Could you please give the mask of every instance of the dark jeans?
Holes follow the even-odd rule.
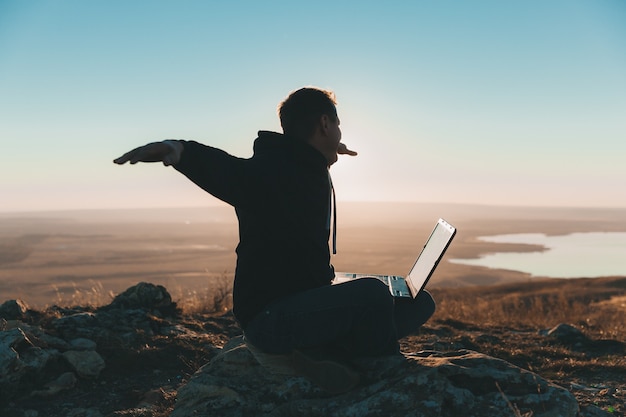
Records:
[[[399,352],[398,339],[414,332],[431,317],[435,309],[435,304],[429,292],[422,291],[416,299],[393,298],[386,284],[375,278],[363,278],[335,285],[329,285],[301,292],[277,301],[269,305],[245,327],[245,336],[254,345],[267,353],[284,354],[296,349],[331,349],[352,356],[380,356]]]

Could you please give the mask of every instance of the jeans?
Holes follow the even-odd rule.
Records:
[[[328,285],[301,292],[281,299],[269,305],[256,316],[244,329],[246,338],[259,349],[271,354],[285,354],[297,349],[326,349],[352,356],[380,356],[393,354],[399,351],[398,339],[414,332],[431,317],[435,309],[435,304],[429,292],[423,291],[414,299],[393,298],[386,284],[375,278],[363,278],[335,285]]]

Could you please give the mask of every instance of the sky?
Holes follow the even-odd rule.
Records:
[[[79,209],[202,206],[218,203],[171,168],[158,164],[114,165],[111,160],[137,146],[166,138],[196,140],[241,157],[250,157],[257,130],[281,130],[275,108],[292,91],[303,86],[316,86],[336,92],[344,142],[360,154],[355,158],[344,156],[331,168],[338,201],[403,201],[537,206],[626,207],[626,2],[621,0],[439,1],[284,1],[0,0],[0,212]]]

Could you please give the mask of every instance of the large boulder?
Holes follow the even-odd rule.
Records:
[[[0,318],[8,320],[16,320],[23,319],[28,311],[28,307],[26,303],[18,299],[6,301],[0,305]]]
[[[129,288],[122,293],[116,296],[112,302],[107,306],[103,307],[102,310],[121,309],[142,309],[159,315],[166,316],[174,315],[177,311],[176,303],[172,301],[170,294],[164,286],[141,282],[136,285]]]
[[[100,373],[105,367],[105,361],[95,350],[83,350],[81,351],[71,350],[63,353],[63,357],[67,360],[73,370],[80,376],[86,378],[97,378]]]
[[[536,417],[576,417],[579,411],[578,403],[572,394],[532,373],[502,360],[471,351],[442,352],[420,352],[380,363],[366,372],[360,386],[342,395],[332,396],[311,383],[307,378],[286,371],[261,366],[242,338],[235,338],[226,345],[220,354],[200,369],[184,387],[179,390],[176,406],[170,417],[203,416],[294,416],[307,417],[402,416],[439,417],[454,416],[499,417],[505,415],[532,415]]]
[[[28,394],[48,396],[73,387],[77,380],[98,378],[107,365],[105,357],[125,350],[134,350],[156,335],[168,334],[170,323],[159,317],[177,314],[176,304],[164,287],[141,282],[117,296],[110,305],[97,309],[90,307],[51,307],[39,325],[33,325],[24,321],[35,314],[18,300],[10,300],[0,305],[0,409],[11,400]]]
[[[55,364],[61,360],[59,352],[56,347],[63,344],[63,341],[52,337],[48,337],[38,329],[19,322],[6,323],[4,329],[0,331],[0,409],[4,403],[21,391],[32,389],[38,383],[40,378],[47,378],[50,369],[55,368]]]

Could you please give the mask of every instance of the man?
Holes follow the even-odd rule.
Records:
[[[315,88],[302,88],[290,94],[278,107],[283,134],[261,131],[254,143],[254,155],[248,159],[237,158],[217,149],[191,141],[166,140],[139,147],[116,159],[114,163],[160,162],[172,166],[210,194],[234,206],[239,222],[239,238],[233,297],[233,311],[249,342],[262,351],[273,354],[288,354],[295,352],[302,369],[331,392],[340,392],[357,383],[354,374],[339,362],[342,358],[392,355],[399,352],[398,338],[418,329],[434,312],[434,302],[428,293],[403,304],[394,301],[386,285],[374,278],[357,280],[337,285],[330,285],[335,273],[330,261],[329,241],[331,226],[334,221],[334,193],[328,169],[342,155],[357,155],[341,142],[340,122],[333,93]],[[311,353],[321,356],[322,361],[316,362]]]

